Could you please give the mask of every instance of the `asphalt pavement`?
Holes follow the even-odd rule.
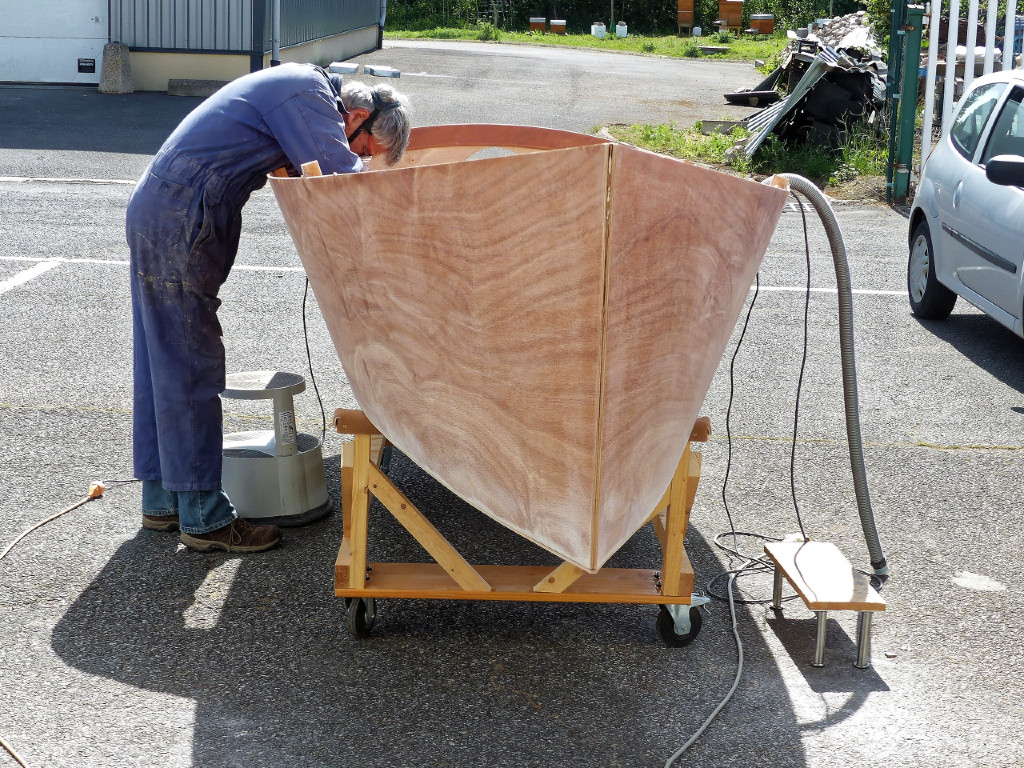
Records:
[[[115,482],[131,478],[131,326],[123,216],[132,183],[176,123],[199,101],[156,94],[102,96],[90,89],[0,87],[0,352],[0,478],[0,552],[28,527],[83,500],[93,480],[113,481],[105,494],[30,533],[0,563],[0,735],[34,768],[53,766],[659,766],[700,726],[733,684],[738,659],[727,604],[714,599],[692,646],[668,649],[656,636],[653,607],[399,600],[382,601],[372,637],[358,642],[345,631],[343,602],[333,596],[332,568],[341,536],[340,514],[286,532],[285,544],[270,553],[242,556],[190,553],[171,535],[141,529],[139,485]],[[889,607],[875,619],[871,669],[855,669],[855,616],[830,614],[825,667],[813,669],[814,616],[791,600],[779,618],[766,606],[772,579],[764,574],[739,579],[737,625],[743,646],[744,672],[733,699],[677,764],[704,767],[1014,767],[1024,764],[1024,620],[1019,478],[1024,457],[1024,348],[1022,341],[961,301],[945,323],[914,320],[905,298],[906,220],[897,208],[857,203],[836,206],[851,264],[863,439],[871,500],[891,574],[880,589]],[[732,521],[737,531],[779,538],[798,529],[794,491],[803,527],[815,539],[833,541],[858,568],[869,566],[853,493],[843,413],[834,268],[821,227],[809,213],[810,278],[801,212],[791,206],[782,216],[764,262],[746,333],[738,326],[703,407],[714,423],[686,543],[700,589],[740,560],[715,545]],[[584,131],[603,124],[742,117],[720,94],[757,81],[751,65],[512,46],[392,43],[358,61],[399,67],[419,124],[462,122],[526,123]],[[302,313],[304,277],[272,193],[261,189],[246,207],[240,256],[221,294],[228,371],[275,369],[308,374]],[[466,506],[399,455],[391,468],[397,483],[471,562],[548,563],[550,556]],[[306,309],[312,370],[326,411],[355,404],[314,299]],[[427,557],[386,512],[371,510],[371,559],[416,561]],[[653,533],[643,529],[615,555],[610,565],[653,568],[659,554]],[[226,430],[270,428],[264,403],[227,401]],[[331,499],[338,504],[341,437],[327,432],[324,454]],[[320,407],[311,386],[296,400],[299,428],[319,435]],[[721,210],[703,224],[711,228],[743,226]],[[803,369],[797,440],[792,447],[797,385]],[[759,539],[739,536],[743,554],[760,552]],[[0,749],[0,767],[16,764]]]

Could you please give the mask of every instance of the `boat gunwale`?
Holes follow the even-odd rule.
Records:
[[[435,126],[421,126],[411,129],[407,151],[444,147],[465,146],[500,147],[542,150],[561,149],[600,144],[613,144],[615,140],[565,130],[531,126],[480,123],[476,124],[458,124]]]

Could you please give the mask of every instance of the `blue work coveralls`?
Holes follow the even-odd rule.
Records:
[[[161,481],[165,491],[221,491],[223,429],[220,395],[225,386],[225,352],[218,318],[218,293],[235,259],[240,238],[241,210],[253,191],[265,185],[267,173],[281,167],[296,168],[315,159],[324,174],[358,172],[363,164],[349,147],[336,93],[325,71],[311,65],[286,64],[238,78],[216,92],[186,117],[165,142],[134,189],[127,210],[126,231],[130,252],[134,350],[134,469],[137,479]],[[204,533],[229,524],[236,514],[228,503],[207,514],[181,514],[181,529],[188,533]],[[147,510],[145,482],[143,511],[169,512],[174,508]]]

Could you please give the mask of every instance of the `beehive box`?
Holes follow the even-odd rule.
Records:
[[[720,26],[733,31],[739,31],[742,26],[743,0],[718,0],[719,15],[717,19],[721,22]]]

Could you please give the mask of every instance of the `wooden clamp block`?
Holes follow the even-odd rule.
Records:
[[[359,434],[380,435],[379,431],[370,421],[361,410],[353,409],[346,409],[338,408],[334,414],[334,424],[337,432],[341,434]]]
[[[763,548],[775,565],[772,608],[781,612],[782,579],[786,578],[810,610],[815,612],[817,619],[816,645],[813,666],[823,667],[827,616],[828,610],[855,610],[859,612],[858,636],[858,657],[855,666],[862,669],[870,666],[870,633],[872,612],[885,610],[886,602],[871,585],[869,577],[853,569],[849,562],[835,545],[827,542],[770,542]]]

